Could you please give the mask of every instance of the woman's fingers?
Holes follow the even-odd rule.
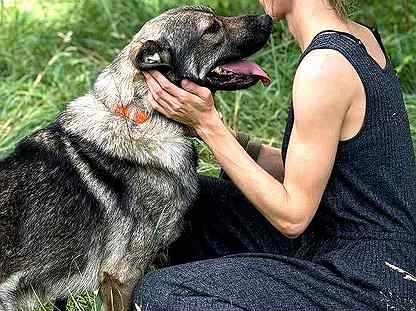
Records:
[[[173,118],[175,116],[175,112],[168,103],[161,99],[158,101],[155,100],[151,94],[149,94],[148,99],[148,100],[151,105],[155,110],[169,118]]]
[[[164,76],[160,72],[152,70],[153,71],[149,71],[149,73],[159,84],[162,88],[170,94],[174,96],[180,96],[183,91],[172,83]]]
[[[171,95],[176,98],[181,102],[194,102],[199,100],[199,97],[195,95],[188,91],[178,87],[172,83],[164,76],[160,72],[156,71],[149,71],[149,73],[153,79],[157,81],[161,88]],[[193,85],[197,86],[196,84]],[[164,99],[167,100],[167,98]]]
[[[190,81],[184,81],[183,84],[186,90],[178,88],[160,73],[155,71],[153,71],[144,73],[146,82],[150,90],[149,102],[153,107],[156,110],[169,118],[193,127],[201,123],[204,118],[202,115],[210,111],[213,105],[213,100],[212,95],[209,89],[200,86]]]
[[[172,83],[164,76],[160,72],[156,71],[149,71],[149,73],[152,78],[157,81],[161,88],[171,95],[175,97],[179,98],[183,97],[187,95],[186,92]]]
[[[144,74],[146,82],[149,88],[151,93],[156,100],[159,98],[162,98],[164,91],[158,83],[150,74],[145,72]]]
[[[193,94],[204,100],[204,101],[210,98],[212,95],[211,91],[208,88],[202,87],[193,82],[189,80],[183,80],[181,84],[184,90]]]
[[[180,104],[178,100],[164,89],[161,86],[158,81],[154,79],[152,75],[145,73],[146,82],[149,87],[150,90],[153,97],[156,101],[162,101],[169,104],[170,105],[172,109],[178,109],[179,106],[180,108]]]

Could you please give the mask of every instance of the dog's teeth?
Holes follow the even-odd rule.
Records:
[[[226,70],[225,70],[221,67],[217,67],[212,71],[217,74],[222,75],[226,74]]]
[[[215,73],[220,74],[220,67],[216,67],[213,71]]]

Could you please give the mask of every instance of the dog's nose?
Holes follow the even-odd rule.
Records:
[[[267,15],[262,15],[264,16],[259,16],[258,19],[259,25],[260,25],[262,30],[268,33],[270,33],[272,32],[273,24],[273,20],[271,16]]]

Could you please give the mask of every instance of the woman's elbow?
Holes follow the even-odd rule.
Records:
[[[299,222],[287,222],[281,223],[277,226],[276,226],[279,231],[285,236],[290,239],[295,239],[299,237],[304,233],[307,228],[308,224],[309,223],[305,221],[301,221]]]

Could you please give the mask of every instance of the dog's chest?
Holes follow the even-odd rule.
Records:
[[[109,272],[113,269],[117,269],[118,273],[124,269],[131,269],[131,263],[142,268],[151,263],[154,256],[167,247],[178,238],[182,229],[184,215],[188,209],[192,207],[196,199],[198,191],[198,179],[194,162],[189,159],[184,162],[181,171],[167,171],[160,168],[145,167],[126,177],[129,181],[127,188],[118,206],[113,207],[108,214],[107,229],[107,255],[104,261],[106,266],[105,271]]]
[[[198,179],[196,173],[196,169],[189,165],[181,171],[174,174],[160,171],[147,172],[146,176],[140,179],[132,189],[132,215],[141,226],[148,227],[152,232],[151,240],[148,240],[149,236],[140,237],[142,230],[138,230],[138,239],[152,244],[153,246],[162,247],[166,246],[174,236],[176,236],[182,221],[185,212],[193,205],[197,195],[198,189]]]

